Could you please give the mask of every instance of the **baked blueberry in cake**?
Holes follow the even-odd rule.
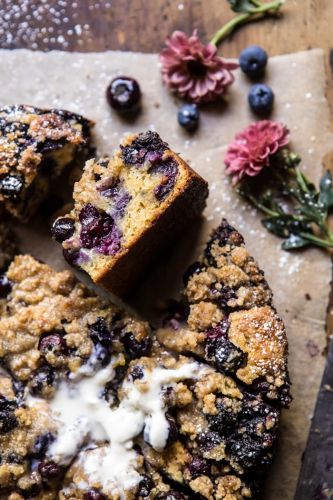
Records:
[[[272,303],[272,293],[260,269],[245,247],[243,237],[224,219],[221,224],[212,234],[200,259],[190,266],[184,276],[185,287],[183,291],[183,299],[176,309],[166,318],[164,327],[159,331],[158,338],[164,346],[177,352],[195,355],[216,368],[219,372],[231,375],[250,388],[259,392],[267,399],[279,405],[288,406],[290,402],[287,363],[287,341],[284,324],[277,314]]]
[[[234,371],[217,366],[216,360],[192,349],[194,356],[161,345],[147,323],[98,297],[77,281],[69,271],[58,272],[29,256],[20,255],[14,259],[5,275],[9,285],[0,300],[0,358],[2,369],[0,376],[0,498],[21,500],[25,498],[103,500],[133,499],[170,500],[212,499],[236,500],[255,497],[260,480],[272,458],[281,406],[279,399],[270,401],[267,392],[259,385],[240,383]],[[181,322],[181,313],[171,323]],[[219,252],[212,250],[215,260]],[[236,241],[237,232],[230,240]]]
[[[186,164],[178,155],[171,151],[166,143],[153,131],[127,137],[112,159],[91,160],[87,162],[81,179],[74,187],[74,209],[66,216],[56,220],[52,229],[53,237],[62,244],[65,258],[72,265],[77,266],[87,272],[95,283],[101,284],[117,295],[123,295],[127,293],[145,268],[160,251],[185,228],[189,221],[199,214],[203,210],[208,192],[207,183]]]
[[[52,109],[40,109],[35,107],[22,105],[0,107],[0,203],[12,216],[25,220],[29,218],[49,192],[50,182],[60,175],[67,166],[74,162],[82,163],[88,154],[89,148],[91,122],[81,116],[64,110]]]

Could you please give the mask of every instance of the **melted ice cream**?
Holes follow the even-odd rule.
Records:
[[[197,378],[203,369],[198,362],[190,362],[175,369],[157,368],[145,373],[144,378],[135,384],[130,380],[125,380],[122,387],[123,397],[118,407],[110,408],[109,404],[101,395],[106,383],[114,377],[113,363],[93,374],[88,370],[82,371],[80,375],[84,377],[74,383],[62,382],[50,404],[52,415],[59,425],[58,436],[47,452],[48,458],[67,466],[82,446],[93,443],[107,441],[107,445],[98,448],[82,450],[79,454],[78,460],[87,476],[91,481],[100,483],[106,491],[117,491],[122,497],[125,490],[135,487],[142,479],[137,470],[137,455],[133,447],[133,439],[143,431],[146,439],[156,451],[164,449],[168,441],[169,424],[165,414],[166,410],[163,399],[163,387],[172,385],[182,380]],[[33,404],[37,399],[29,397],[29,404]]]

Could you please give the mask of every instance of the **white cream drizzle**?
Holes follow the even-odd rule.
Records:
[[[149,442],[153,448],[159,451],[165,448],[168,439],[169,425],[165,415],[166,410],[163,399],[163,387],[172,385],[182,380],[198,378],[205,368],[197,362],[186,363],[175,369],[157,367],[150,371],[145,371],[144,377],[137,385],[128,379],[123,382],[122,389],[123,397],[118,407],[111,408],[105,399],[100,397],[105,384],[114,378],[114,362],[94,374],[89,367],[83,368],[79,374],[80,378],[76,377],[73,382],[62,382],[50,404],[52,415],[59,426],[57,438],[48,450],[47,457],[66,466],[78,453],[78,460],[89,480],[100,484],[106,491],[117,492],[122,498],[125,491],[140,483],[141,476],[136,470],[138,457],[133,447],[133,439],[144,431],[145,440]],[[107,441],[106,446],[78,451],[85,445],[91,446]],[[41,400],[28,396],[27,404],[33,405]]]

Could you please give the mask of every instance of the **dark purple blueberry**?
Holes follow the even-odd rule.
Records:
[[[155,498],[155,500],[189,500],[190,497],[187,496],[180,492],[179,492],[172,490],[167,491],[169,492],[159,493]]]
[[[80,251],[76,249],[63,249],[63,254],[64,258],[70,265],[74,267],[78,265],[78,263],[80,256]]]
[[[245,354],[236,346],[227,339],[222,337],[220,337],[213,341],[208,341],[206,344],[206,355],[208,359],[213,361],[217,369],[222,372],[235,372],[243,363],[245,358]]]
[[[74,234],[75,228],[74,220],[72,218],[66,217],[62,217],[64,218],[58,218],[54,223],[51,229],[51,232],[53,237],[57,242],[61,243],[66,240],[68,239]]]
[[[6,398],[0,395],[0,434],[4,434],[11,431],[18,426],[18,421],[15,415],[15,411],[17,408],[17,403]]]
[[[267,64],[268,57],[266,51],[259,46],[253,45],[249,46],[242,51],[240,55],[239,60],[240,67],[243,72],[250,77],[257,77],[261,76],[264,72],[265,68]]]
[[[41,352],[45,353],[49,351],[52,351],[58,354],[66,352],[66,343],[63,335],[59,332],[53,331],[55,332],[51,332],[45,333],[39,338],[38,348]]]
[[[106,323],[105,318],[100,317],[96,321],[96,322],[89,326],[89,328],[90,336],[95,345],[96,344],[101,344],[108,347],[110,346],[112,339],[112,335]]]
[[[94,488],[92,489],[91,489],[86,493],[84,494],[83,499],[84,500],[107,500],[107,496],[98,490]]]
[[[225,246],[227,243],[233,245],[238,246],[244,243],[243,237],[231,226],[228,223],[224,218],[221,223],[212,233],[209,241],[205,249],[204,253],[207,260],[210,265],[216,266],[216,262],[211,253],[212,244],[217,243],[221,246]]]
[[[206,267],[204,264],[197,261],[197,262],[192,263],[185,272],[183,276],[183,280],[185,287],[188,283],[188,282],[192,276],[196,274],[200,274],[201,272],[205,271]]]
[[[48,386],[52,386],[55,381],[55,373],[51,366],[45,365],[38,369],[34,374],[29,384],[31,393],[36,395],[41,394]]]
[[[105,212],[99,210],[90,203],[81,209],[79,216],[80,221],[82,226],[80,234],[80,239],[82,243],[83,247],[90,249],[95,248],[101,253],[105,255],[113,255],[119,251],[121,244],[121,234],[114,222],[113,218]]]
[[[171,326],[174,330],[178,330],[183,322],[188,318],[189,312],[189,307],[187,303],[179,301],[173,300],[169,300],[167,308],[167,314],[163,321],[163,326]]]
[[[223,401],[218,399],[215,405],[217,409],[217,415],[208,415],[207,417],[209,428],[213,431],[217,432],[222,435],[226,435],[232,430],[236,423],[237,419],[237,415],[232,411],[232,407],[225,405]]]
[[[151,131],[146,131],[148,132],[138,134],[138,135],[131,145],[127,146],[121,146],[123,161],[124,159],[125,164],[132,165],[142,165],[146,161],[146,157],[152,158],[152,152],[158,152],[161,159],[164,151],[169,147],[166,143],[162,141],[159,135],[155,132]]]
[[[199,434],[198,438],[197,439],[200,450],[204,451],[208,451],[212,449],[222,443],[222,441],[223,441],[221,437],[218,433],[211,431]]]
[[[38,470],[43,479],[47,481],[50,481],[58,479],[63,475],[63,468],[58,464],[53,461],[42,461],[38,466]]]
[[[16,453],[14,452],[10,452],[6,457],[5,462],[11,464],[22,464],[24,460],[24,458]]]
[[[121,241],[122,235],[118,227],[114,224],[110,232],[102,238],[100,245],[98,245],[97,249],[101,254],[106,255],[115,255],[121,248]]]
[[[126,354],[132,359],[141,357],[147,355],[151,347],[151,340],[148,336],[139,341],[137,340],[132,332],[126,332],[122,337],[123,342]]]
[[[136,493],[136,498],[144,498],[148,497],[151,491],[154,487],[154,483],[151,478],[150,479],[147,475],[143,475],[138,487],[138,489]]]
[[[249,436],[245,433],[246,434],[236,434],[236,436],[231,438],[227,440],[226,450],[228,454],[232,457],[234,461],[240,464],[242,468],[248,469],[262,465],[268,465],[269,461],[266,451],[261,440],[256,440]]]
[[[274,94],[272,90],[268,85],[259,83],[252,86],[249,92],[248,97],[248,101],[252,111],[258,115],[268,115],[272,110],[274,102]]]
[[[175,420],[170,414],[166,413],[166,417],[169,427],[168,432],[167,445],[169,445],[176,441],[178,437],[178,430],[177,425]]]
[[[144,376],[143,366],[137,365],[133,367],[130,373],[130,375],[133,381],[142,379]]]
[[[137,109],[141,98],[141,92],[140,87],[137,81],[130,77],[124,76],[120,76],[113,79],[110,84],[107,88],[106,93],[106,97],[108,102],[110,106],[120,112],[126,112],[133,111]]]
[[[35,482],[31,484],[30,483],[28,487],[24,489],[22,488],[18,488],[19,493],[25,498],[28,499],[36,497],[40,494],[42,490],[42,486],[39,484]]]
[[[159,174],[163,175],[162,181],[159,185],[154,188],[154,193],[157,200],[159,201],[163,201],[173,188],[175,184],[178,171],[178,165],[176,161],[172,158],[168,158],[159,162],[155,162],[151,168],[149,169],[149,173],[154,174]]]
[[[21,176],[8,174],[9,175],[6,175],[0,179],[0,193],[6,197],[11,198],[17,198],[22,189],[24,184],[23,179]]]
[[[3,274],[4,275],[0,275],[0,299],[6,298],[7,296],[11,291],[13,286],[11,282],[7,277],[7,276]]]
[[[96,344],[95,347],[95,354],[97,362],[102,366],[106,366],[110,363],[111,357],[111,353],[109,348],[101,344]]]
[[[13,389],[17,398],[20,400],[22,400],[24,396],[25,387],[25,383],[21,381],[17,380],[13,380],[12,383]]]
[[[236,297],[236,291],[231,288],[227,286],[222,286],[222,288],[217,290],[214,286],[211,291],[214,297],[214,301],[216,301],[217,305],[223,309],[227,309],[228,307],[228,303],[231,299],[235,299]]]
[[[198,126],[199,122],[200,114],[198,106],[193,103],[191,104],[186,104],[182,105],[178,112],[177,116],[179,125],[186,129],[187,131],[192,132],[196,130]]]
[[[38,437],[35,442],[31,452],[32,456],[39,459],[44,457],[50,445],[54,442],[55,438],[55,436],[50,432],[43,434]]]
[[[204,475],[209,475],[210,471],[210,469],[209,464],[202,458],[197,456],[193,458],[191,462],[188,466],[189,471],[193,479],[199,476]]]
[[[90,203],[87,203],[81,210],[79,214],[79,220],[81,224],[86,226],[92,224],[99,219],[100,215],[99,211],[95,206]]]
[[[132,198],[130,194],[122,188],[116,195],[114,198],[113,203],[112,210],[112,214],[114,218],[120,218],[124,216],[126,208],[131,200]]]
[[[230,322],[226,319],[224,319],[215,327],[210,329],[205,332],[206,338],[208,343],[222,337],[223,338],[227,338],[228,331],[230,326]]]

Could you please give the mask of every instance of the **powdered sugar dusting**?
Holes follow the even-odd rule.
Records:
[[[0,40],[2,48],[13,48],[19,46],[26,46],[33,49],[55,49],[66,50],[74,43],[82,46],[92,42],[93,36],[89,22],[89,12],[96,10],[106,12],[111,6],[111,2],[104,0],[97,2],[89,2],[88,9],[82,9],[82,1],[62,0],[55,1],[49,0],[43,0],[36,2],[29,0],[3,0],[0,4]]]

